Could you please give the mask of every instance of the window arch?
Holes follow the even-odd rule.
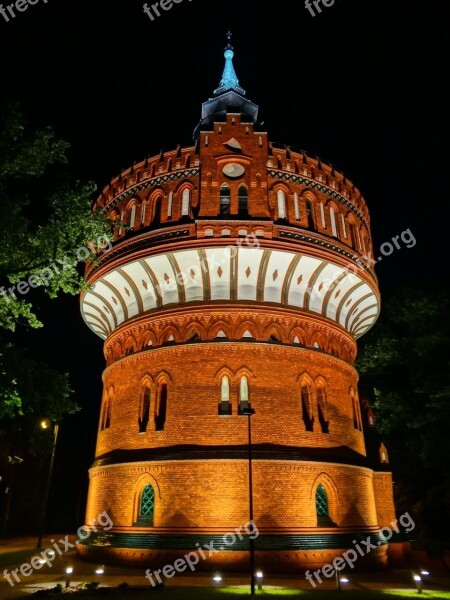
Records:
[[[247,376],[243,375],[240,379],[239,390],[239,413],[242,414],[243,410],[249,408],[249,388]]]
[[[316,392],[317,398],[318,417],[322,432],[323,433],[329,433],[329,422],[326,418],[327,414],[327,393],[326,388],[324,382],[320,381],[317,384]]]
[[[112,403],[112,390],[108,390],[105,394],[103,403],[100,423],[100,427],[101,431],[105,430],[110,428],[111,421]]]
[[[164,430],[166,420],[167,406],[167,395],[168,397],[167,383],[164,382],[159,385],[157,393],[155,417],[155,430],[160,431]]]
[[[141,494],[139,506],[139,514],[137,522],[138,525],[142,525],[153,526],[154,522],[155,500],[155,494],[153,486],[151,484],[147,484],[143,489]]]
[[[220,187],[220,215],[229,215],[230,213],[231,192],[228,185],[225,184]]]
[[[143,389],[141,395],[139,411],[138,423],[139,427],[139,433],[146,433],[150,416],[150,412],[151,392],[149,387],[147,383]]]
[[[305,199],[305,203],[307,226],[308,229],[315,229],[315,221],[314,202],[311,197],[306,197]]]
[[[189,188],[185,188],[182,193],[182,203],[181,216],[189,216],[190,211],[191,197],[191,191]]]
[[[328,516],[329,514],[328,501],[328,497],[325,489],[323,485],[319,484],[316,491],[316,512],[318,517],[324,516]]]
[[[337,238],[338,236],[337,224],[336,219],[335,209],[331,206],[330,209],[330,217],[331,223],[332,235]]]
[[[278,219],[286,219],[286,194],[284,190],[280,189],[277,192],[277,203],[278,215]]]
[[[223,416],[224,415],[231,415],[232,411],[231,412],[230,395],[230,382],[229,377],[225,375],[222,377],[220,390],[221,400],[219,405],[219,409],[218,414]]]
[[[305,425],[306,431],[313,431],[314,417],[312,411],[312,384],[308,380],[304,379],[301,384],[301,406],[302,418]]]
[[[133,204],[132,208],[131,206],[130,219],[129,225],[132,230],[136,229],[135,228],[136,216],[137,209],[137,205],[135,204]]]
[[[245,185],[241,185],[238,190],[238,211],[240,215],[247,215],[248,213],[248,191],[246,186]]]
[[[347,219],[348,224],[349,228],[349,241],[351,245],[352,245],[354,249],[359,251],[361,247],[358,228],[354,215],[350,213]]]
[[[162,200],[162,196],[159,194],[154,200],[154,205],[153,216],[152,225],[159,225],[161,222],[161,216]]]
[[[316,490],[315,498],[317,521],[317,527],[331,525],[331,520],[329,516],[329,509],[328,496],[324,486],[320,483]]]

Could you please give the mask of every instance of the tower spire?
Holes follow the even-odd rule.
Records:
[[[227,45],[225,48],[225,66],[219,87],[214,91],[214,95],[202,104],[202,112],[200,121],[194,131],[194,139],[197,140],[202,129],[207,128],[211,130],[212,124],[217,120],[225,121],[227,112],[241,113],[242,117],[247,122],[257,123],[258,113],[259,108],[245,96],[246,92],[240,85],[233,64],[234,50],[231,42],[232,34],[229,29],[227,33]]]
[[[229,29],[226,35],[228,40],[224,55],[225,59],[225,65],[221,81],[218,88],[214,91],[214,95],[219,95],[229,90],[233,90],[240,94],[245,95],[245,90],[239,86],[239,81],[233,64],[234,50],[231,43],[232,33],[230,29]]]

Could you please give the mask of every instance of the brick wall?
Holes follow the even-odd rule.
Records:
[[[220,445],[247,444],[247,424],[245,419],[237,414],[239,381],[242,374],[248,377],[250,401],[256,412],[253,418],[253,444],[264,443],[321,448],[347,446],[365,455],[363,433],[354,428],[350,387],[357,388],[357,374],[353,367],[343,361],[318,351],[264,344],[221,342],[158,348],[127,357],[113,364],[104,372],[104,388],[114,390],[110,428],[99,432],[96,455],[99,456],[119,448],[130,449],[162,447],[183,444]],[[318,418],[316,397],[312,394],[313,414],[315,418],[314,431],[306,431],[302,417],[299,376],[306,373],[313,381],[319,376],[326,382],[327,398],[326,418],[329,422],[329,433],[322,433]],[[152,380],[150,413],[154,415],[158,376],[167,379],[168,391],[167,420],[163,431],[156,431],[151,418],[146,434],[138,434],[139,405],[142,393],[141,382],[147,377]],[[221,377],[228,373],[230,384],[231,417],[218,416]]]

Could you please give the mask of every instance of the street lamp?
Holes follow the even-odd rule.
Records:
[[[248,416],[248,452],[249,474],[249,503],[250,523],[253,531],[253,507],[252,474],[252,459],[251,436],[251,416],[255,413],[254,409],[248,406],[242,409],[241,414]],[[254,537],[249,539],[250,561],[250,578],[251,596],[255,595],[255,554]]]
[[[59,423],[55,421],[53,432],[53,444],[45,492],[42,504],[41,515],[39,526],[39,535],[36,548],[39,549],[42,547],[42,539],[45,527],[51,481],[54,463],[55,454],[58,435],[59,427]],[[46,430],[51,428],[51,422],[49,419],[45,419],[40,422],[41,429]]]

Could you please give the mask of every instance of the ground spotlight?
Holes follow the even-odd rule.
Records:
[[[95,570],[95,574],[98,575],[103,575],[104,573],[104,566],[102,566],[104,565],[100,566]]]
[[[343,578],[340,578],[340,582],[345,584],[348,583],[349,583],[349,579],[345,577],[341,577]]]
[[[70,586],[71,580],[71,576],[73,572],[73,567],[71,566],[69,566],[65,568],[66,577],[65,588],[69,588]]]
[[[257,571],[255,575],[256,575],[256,577],[258,585],[258,590],[262,590],[263,572],[261,571]]]
[[[423,582],[421,577],[419,576],[421,575],[414,574],[413,577],[417,590],[418,593],[422,593],[423,587]]]
[[[213,582],[216,584],[220,584],[222,581],[222,576],[219,574],[217,574],[213,576]]]
[[[420,574],[424,576],[426,576],[430,575],[429,571],[425,570],[421,570]]]

